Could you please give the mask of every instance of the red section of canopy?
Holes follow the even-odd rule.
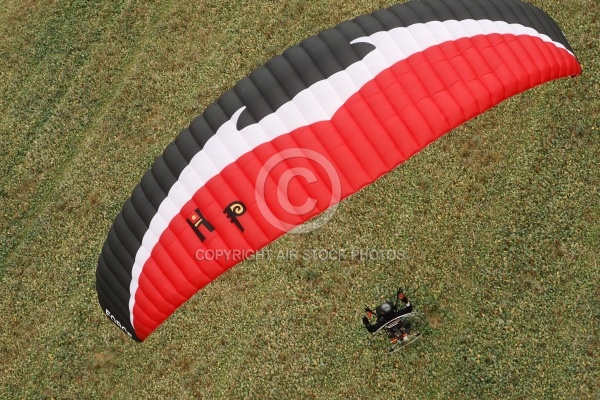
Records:
[[[511,96],[550,80],[580,74],[581,68],[575,57],[565,50],[534,37],[493,34],[444,43],[412,56],[380,74],[349,99],[336,113],[332,119],[298,129],[260,146],[228,166],[198,191],[169,224],[142,270],[135,298],[134,323],[137,336],[143,340],[178,307],[200,289],[226,270],[285,233],[272,223],[273,217],[288,224],[298,225],[328,208],[336,185],[331,180],[339,178],[341,199],[349,196],[391,170],[447,132]],[[274,165],[264,184],[264,199],[272,215],[266,215],[261,209],[255,192],[257,180],[265,164],[273,164],[272,157],[278,154],[296,155]],[[197,208],[215,229],[211,233],[203,227],[198,227],[206,238],[203,242],[186,221]],[[244,232],[223,212],[232,201],[242,201],[248,210],[238,218]],[[283,187],[286,200],[282,204],[277,183],[281,179],[289,183]],[[315,203],[311,211],[302,215],[302,205]],[[326,158],[315,158],[313,151]],[[335,168],[332,176],[330,165]]]

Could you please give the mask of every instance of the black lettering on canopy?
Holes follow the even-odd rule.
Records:
[[[232,223],[233,223],[238,227],[241,232],[244,232],[244,229],[237,217],[243,215],[246,211],[246,206],[240,201],[234,201],[227,206],[223,212],[225,213]]]
[[[210,223],[202,214],[199,209],[196,209],[188,216],[187,221],[201,241],[203,242],[206,238],[199,228],[203,225],[209,232],[213,232],[215,228]]]

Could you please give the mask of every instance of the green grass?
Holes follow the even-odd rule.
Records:
[[[329,224],[309,234],[285,236],[268,247],[273,255],[286,250],[370,248],[395,250],[403,257],[391,263],[380,260],[359,260],[278,262],[276,258],[246,262],[223,275],[184,305],[142,345],[125,338],[102,314],[95,296],[95,264],[108,229],[126,198],[157,155],[195,115],[254,68],[304,38],[344,20],[392,4],[386,1],[273,2],[259,0],[216,2],[39,2],[5,1],[0,9],[0,338],[0,398],[370,398],[596,398],[600,395],[599,316],[600,100],[600,8],[596,0],[534,1],[558,20],[584,67],[583,76],[550,83],[515,97],[454,131],[384,178],[343,202]],[[428,314],[430,326],[424,340],[394,357],[383,357],[365,346],[366,333],[360,324],[362,309],[393,293],[402,284],[419,308]]]

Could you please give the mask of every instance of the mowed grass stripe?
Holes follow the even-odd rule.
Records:
[[[83,29],[82,36],[89,35],[86,49],[87,59],[73,73],[71,79],[46,80],[48,86],[60,86],[62,92],[53,97],[49,104],[40,104],[36,109],[40,117],[34,120],[31,136],[23,146],[26,157],[10,171],[11,182],[3,188],[3,212],[12,223],[3,226],[3,238],[0,266],[10,262],[8,257],[10,253],[25,235],[36,235],[31,230],[44,207],[57,196],[56,187],[60,181],[66,166],[72,163],[75,156],[85,144],[86,138],[90,138],[89,132],[104,116],[111,103],[126,84],[127,78],[137,62],[155,22],[160,14],[159,9],[149,5],[132,5],[123,9],[118,8],[107,14],[103,20],[94,22],[77,19],[74,23]],[[92,27],[96,24],[104,28],[100,36]],[[70,71],[70,65],[60,65],[59,70]],[[131,16],[139,13],[139,19],[132,21]],[[12,133],[10,137],[26,136]],[[60,36],[65,32],[59,30],[56,34]],[[90,18],[95,19],[98,15],[92,14]],[[41,75],[46,77],[48,72],[44,71]],[[25,85],[24,91],[32,89]],[[90,32],[84,27],[90,27]],[[1,268],[0,275],[4,272]]]
[[[116,187],[129,190],[119,178],[110,177],[96,180],[98,164],[93,162],[96,155],[103,159],[100,173],[111,172],[106,166],[117,160],[130,158],[127,151],[121,153],[127,146],[121,142],[122,126],[117,122],[118,128],[113,127],[113,115],[126,109],[114,104],[117,97],[126,98],[115,102],[128,104],[131,100],[128,94],[132,78],[137,74],[136,67],[148,49],[148,43],[160,35],[154,30],[169,7],[143,11],[140,9],[125,17],[123,22],[137,21],[146,32],[119,68],[123,71],[99,96],[104,99],[92,113],[97,115],[75,138],[71,138],[72,148],[61,167],[55,169],[51,182],[45,185],[46,192],[39,196],[37,208],[33,212],[36,218],[29,221],[19,244],[2,264],[4,276],[0,288],[0,312],[13,314],[5,323],[11,325],[11,330],[2,330],[0,343],[12,343],[10,356],[0,352],[2,363],[6,368],[30,379],[30,388],[37,386],[35,375],[30,375],[36,368],[31,363],[44,357],[48,347],[38,345],[39,341],[69,348],[79,328],[84,329],[91,322],[83,320],[95,314],[94,269],[102,239],[90,240],[97,232],[93,227],[94,222],[102,221],[103,215],[112,220],[116,214],[115,205],[109,214],[93,206],[96,201],[90,198],[99,187],[106,192],[112,207]],[[114,42],[118,28],[113,34],[113,43],[107,38],[103,49],[99,48],[95,62],[85,68],[91,76],[97,67],[111,61],[106,58],[111,46],[122,44]],[[30,309],[35,319],[17,317],[13,311],[24,306]],[[82,298],[90,298],[89,308],[83,313],[80,307]],[[53,375],[53,380],[60,380],[65,371]],[[70,310],[52,315],[49,310]],[[146,79],[132,79],[143,86]],[[80,104],[79,114],[89,112]],[[105,68],[106,73],[113,75],[116,71]],[[87,365],[90,360],[85,358],[80,360]],[[51,255],[43,249],[53,248]],[[126,37],[133,32],[121,31]],[[69,382],[76,382],[76,373]],[[124,25],[115,24],[112,29],[120,27]],[[81,179],[85,187],[79,185]],[[19,357],[15,354],[28,354]],[[27,385],[20,389],[27,390]]]
[[[167,101],[170,118],[181,118],[182,103],[176,94],[177,89],[193,85],[199,74],[171,67],[169,60],[199,57],[197,49],[205,46],[201,43],[202,32],[190,28],[193,21],[187,20],[186,9],[171,13],[166,8],[155,22],[153,33],[148,35],[136,61],[131,63],[131,73],[114,93],[104,112],[88,130],[79,151],[73,155],[74,159],[66,164],[61,175],[56,179],[53,196],[49,196],[37,215],[39,223],[33,222],[23,241],[10,258],[11,272],[0,288],[0,297],[7,300],[0,305],[6,314],[25,305],[38,317],[35,321],[17,318],[10,321],[12,326],[10,340],[15,346],[10,349],[18,354],[27,353],[27,357],[6,356],[6,366],[15,373],[38,369],[30,363],[44,358],[47,348],[35,346],[42,337],[57,346],[69,346],[70,341],[95,324],[104,325],[104,320],[95,301],[94,272],[98,254],[110,224],[117,213],[123,201],[152,159],[152,154],[148,155],[148,148],[155,148],[154,153],[161,151],[166,141],[171,140],[178,128],[162,129],[165,122],[160,103]],[[190,36],[190,47],[195,47],[196,52],[188,51],[176,54],[163,50],[173,43],[173,36],[186,31]],[[78,361],[84,371],[93,360],[85,357]],[[60,315],[46,313],[47,309],[70,310]],[[58,380],[69,372],[60,370],[54,377]],[[188,65],[201,69],[203,64],[188,61]],[[82,310],[81,298],[89,299]],[[164,137],[157,139],[157,131],[161,131]],[[148,108],[146,100],[157,105]],[[35,387],[36,381],[32,378],[30,388]],[[66,369],[73,367],[71,363],[63,365]],[[212,46],[207,48],[208,53],[214,53]],[[43,250],[53,248],[51,255]],[[162,21],[166,13],[168,20]],[[170,85],[174,87],[160,91]]]
[[[111,25],[99,8],[92,6],[84,7],[80,5],[53,5],[45,6],[32,6],[15,10],[17,15],[8,15],[3,27],[8,40],[2,42],[3,78],[1,85],[3,97],[1,115],[10,117],[11,126],[3,126],[7,139],[20,140],[15,143],[7,143],[6,149],[9,156],[3,166],[3,178],[22,162],[22,158],[34,141],[43,134],[42,127],[47,123],[49,118],[56,115],[59,102],[80,82],[76,81],[80,68],[87,63],[92,46],[105,45],[97,41],[102,38],[103,24]]]
[[[67,274],[57,274],[61,265],[76,265],[71,258],[80,256],[83,246],[76,246],[80,243],[89,243],[84,233],[85,227],[75,226],[76,238],[71,238],[63,229],[71,227],[70,223],[60,219],[60,210],[67,214],[67,220],[77,222],[78,216],[71,213],[61,197],[78,189],[68,185],[59,186],[88,161],[84,158],[77,158],[81,151],[94,151],[91,142],[98,137],[89,131],[101,119],[105,117],[107,107],[125,84],[123,81],[131,71],[146,36],[145,32],[153,26],[148,24],[161,16],[153,7],[133,7],[117,11],[106,20],[97,21],[99,25],[106,25],[105,36],[96,37],[88,43],[91,60],[80,68],[77,79],[66,89],[66,93],[58,105],[56,114],[48,124],[48,131],[57,128],[62,136],[56,146],[63,147],[48,149],[41,161],[51,166],[47,176],[34,182],[38,186],[27,192],[14,181],[16,196],[28,199],[27,207],[22,218],[9,219],[14,235],[7,240],[7,235],[3,239],[2,248],[5,253],[11,247],[15,250],[0,263],[2,312],[10,313],[31,301],[38,307],[35,319],[30,321],[14,317],[6,321],[15,329],[10,339],[22,349],[29,349],[32,356],[40,350],[29,346],[30,341],[38,339],[38,332],[57,332],[46,326],[47,309],[56,309],[60,306],[55,302],[48,304],[48,299],[62,291],[69,291],[70,278],[78,278],[72,268],[67,268]],[[70,252],[58,255],[46,253],[45,248],[59,248],[66,245],[70,247]],[[29,280],[30,285],[22,284]],[[10,199],[18,203],[19,199]],[[55,285],[46,285],[51,281]]]

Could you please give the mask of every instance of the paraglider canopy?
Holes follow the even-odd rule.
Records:
[[[96,285],[100,304],[105,315],[130,337],[141,342],[191,296],[228,269],[288,231],[312,218],[385,174],[452,129],[514,95],[535,86],[558,78],[579,75],[582,69],[560,29],[551,17],[532,5],[516,0],[424,0],[405,3],[348,21],[308,39],[268,61],[221,96],[175,138],[140,181],[114,221],[99,258]]]

